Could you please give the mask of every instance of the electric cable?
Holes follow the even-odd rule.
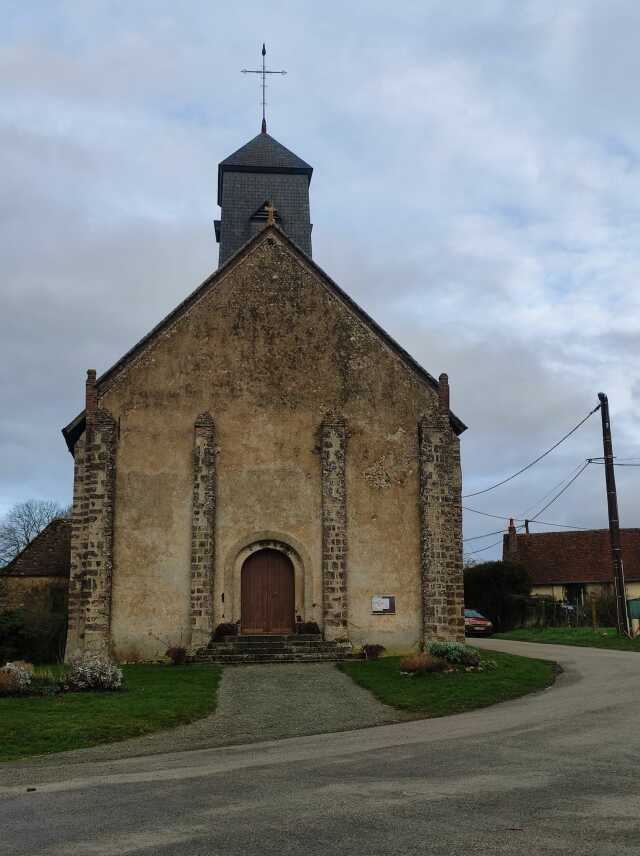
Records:
[[[582,426],[596,411],[600,409],[600,403],[595,408],[588,413],[580,422],[551,447],[528,464],[516,472],[504,479],[486,488],[463,495],[463,498],[468,498],[486,493],[510,481],[525,472],[544,458],[559,446]]]
[[[497,530],[480,535],[469,537],[463,539],[463,543],[470,541],[479,540],[483,538],[502,533],[506,530],[504,529]]]
[[[640,463],[636,463],[616,462],[614,459],[614,467],[640,467]],[[602,460],[588,459],[588,463],[592,464],[601,465],[605,466],[605,462]]]
[[[541,515],[546,510],[575,482],[584,472],[589,467],[589,462],[587,459],[581,468],[565,486],[541,509],[536,513]],[[536,522],[535,516],[530,518],[530,522]]]
[[[503,543],[503,538],[486,546],[466,553],[463,555],[468,556],[473,555],[477,553],[483,552]],[[524,528],[522,527],[516,527],[519,528]]]
[[[573,524],[559,523],[528,518],[520,517],[513,517],[513,515],[507,514],[495,514],[481,511],[477,509],[464,505],[461,507],[467,511],[475,513],[479,515],[495,519],[506,520],[512,519],[516,522],[524,521],[531,522],[535,522],[541,525],[554,526],[556,527],[572,529],[588,531],[588,527],[584,527]]]
[[[554,493],[568,481],[580,468],[584,464],[584,460],[581,460],[562,480],[557,483],[541,497],[526,508],[522,513],[522,519],[529,519],[527,515],[546,501],[546,499]]]

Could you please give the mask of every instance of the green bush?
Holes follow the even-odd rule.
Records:
[[[433,656],[444,660],[451,665],[477,667],[480,663],[480,654],[478,650],[460,643],[440,641],[435,640],[428,643],[426,647],[427,653]]]
[[[509,562],[493,561],[464,568],[464,590],[466,607],[476,609],[491,620],[496,628],[502,631],[507,630],[521,623],[524,600],[531,592],[531,581],[528,571],[521,565]]]
[[[25,619],[24,610],[18,609],[0,611],[0,665],[23,656],[23,651],[26,646],[26,642]]]

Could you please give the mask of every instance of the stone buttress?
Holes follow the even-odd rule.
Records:
[[[202,413],[194,424],[192,516],[191,533],[191,649],[195,650],[209,642],[212,630],[214,569],[215,555],[216,468],[215,431],[213,419],[209,413]]]
[[[90,370],[87,377],[86,392],[86,429],[74,448],[74,487],[69,594],[69,625],[66,650],[66,659],[82,653],[111,654],[111,605],[113,562],[113,538],[117,428],[115,421],[107,411],[98,408],[95,371]]]
[[[421,545],[421,587],[423,614],[423,638],[425,642],[436,639],[464,641],[464,626],[463,611],[464,605],[462,537],[461,479],[459,441],[451,427],[449,415],[449,389],[447,376],[440,375],[439,406],[429,415],[420,420],[418,428],[419,454],[419,502]]]
[[[324,636],[328,641],[348,637],[347,571],[346,458],[347,432],[344,419],[328,413],[321,425],[320,439],[322,506],[322,579]]]

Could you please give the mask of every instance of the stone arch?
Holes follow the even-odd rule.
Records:
[[[293,564],[295,592],[295,612],[305,620],[312,620],[313,616],[312,606],[314,603],[312,566],[310,557],[301,543],[291,536],[281,532],[266,530],[246,536],[235,543],[228,552],[225,564],[225,600],[231,607],[231,614],[225,620],[235,622],[240,619],[241,605],[241,571],[244,563],[248,557],[259,550],[268,549],[278,550],[286,555]]]

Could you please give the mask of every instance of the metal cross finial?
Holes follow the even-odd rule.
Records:
[[[253,73],[261,75],[262,79],[261,88],[262,86],[262,125],[261,129],[262,133],[266,133],[266,75],[271,74],[276,74],[285,75],[287,72],[283,70],[278,71],[266,69],[265,61],[266,53],[266,48],[263,42],[262,51],[262,68],[253,70],[249,69],[241,69],[242,73]]]

